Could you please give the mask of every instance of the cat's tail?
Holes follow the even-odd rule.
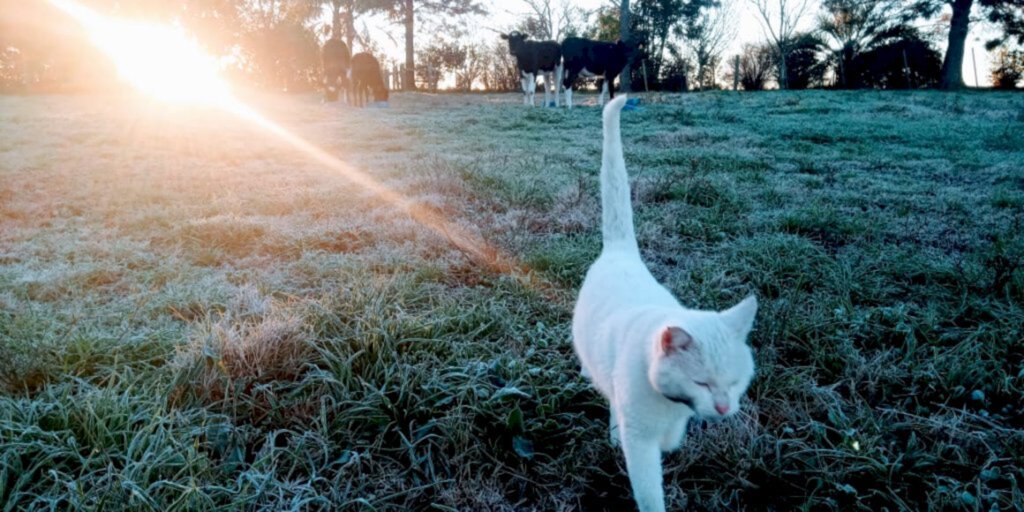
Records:
[[[638,251],[633,221],[629,182],[624,160],[620,126],[621,111],[628,98],[623,94],[610,101],[603,109],[603,158],[601,172],[602,228],[604,250],[612,249]]]

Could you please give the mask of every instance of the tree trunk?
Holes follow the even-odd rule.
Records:
[[[353,45],[355,37],[355,32],[353,6],[350,4],[345,14],[344,19],[346,39],[346,43],[351,53],[355,53]]]
[[[848,87],[846,71],[848,61],[847,56],[851,53],[848,45],[844,44],[838,59],[838,66],[840,86],[841,89],[847,89]]]
[[[332,15],[331,38],[333,39],[342,40],[342,35],[341,3],[340,0],[334,0],[331,5]]]
[[[416,89],[415,82],[414,42],[414,9],[413,0],[404,0],[405,28],[405,65],[404,90],[410,91]]]
[[[620,40],[625,41],[630,41],[631,37],[631,32],[630,28],[631,20],[629,0],[621,0],[620,9]],[[620,76],[620,90],[623,92],[631,92],[631,67],[628,61]]]
[[[786,50],[780,47],[779,74],[779,87],[782,91],[788,89],[788,72],[786,58]]]
[[[968,34],[970,12],[974,0],[955,0],[952,5],[952,17],[948,40],[948,45],[941,72],[942,77],[940,87],[946,90],[959,89],[964,87],[962,72],[966,38]]]

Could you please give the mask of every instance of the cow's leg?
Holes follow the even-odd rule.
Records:
[[[606,81],[608,86],[607,88],[609,92],[609,100],[614,99],[615,89],[615,81],[616,75],[611,75]]]
[[[573,85],[577,77],[578,72],[574,72],[570,69],[564,73],[566,73],[564,78],[563,85],[565,89],[565,95],[567,108],[571,109],[573,105],[572,101],[573,91]]]
[[[528,103],[530,107],[535,107],[535,99],[537,83],[535,74],[529,74],[528,87]]]
[[[564,71],[564,65],[560,62],[556,67],[556,74],[554,82],[555,86],[555,99],[556,107],[561,107],[561,94],[563,85]]]
[[[524,105],[530,105],[529,90],[529,84],[533,75],[525,72],[521,72],[521,85],[523,93],[523,97]]]
[[[543,107],[547,108],[550,103],[550,91],[552,84],[553,72],[543,71],[544,89],[544,102]]]
[[[607,78],[602,82],[601,91],[599,97],[599,105],[603,107],[605,100],[605,95],[608,91],[608,82]]]
[[[347,106],[353,106],[353,95],[354,82],[352,72],[350,67],[348,70],[344,71],[344,77],[346,86],[341,93],[343,103]]]
[[[341,95],[343,98],[343,103],[346,105],[350,105],[351,102],[349,92],[352,86],[351,79],[347,70],[343,78],[342,77]]]

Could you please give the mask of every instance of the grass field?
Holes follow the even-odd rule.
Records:
[[[0,508],[176,510],[628,510],[633,506],[621,454],[607,445],[607,407],[580,377],[568,334],[572,303],[584,271],[598,252],[599,111],[523,109],[518,95],[395,95],[389,110],[354,111],[318,104],[316,97],[258,97],[261,112],[414,202],[399,209],[246,123],[215,113],[166,108],[119,96],[0,97]],[[670,509],[875,510],[1022,510],[1024,483],[1024,94],[919,92],[802,92],[647,96],[644,112],[626,112],[623,127],[642,252],[657,276],[689,306],[719,309],[754,291],[762,301],[753,336],[758,372],[739,417],[724,423],[695,423],[683,450],[664,458]],[[488,242],[495,266],[413,219],[423,211]]]

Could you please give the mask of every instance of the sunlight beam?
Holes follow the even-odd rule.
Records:
[[[52,5],[72,17],[86,29],[93,43],[113,60],[121,76],[141,92],[163,101],[186,104],[194,104],[222,109],[270,133],[313,160],[375,194],[413,219],[446,239],[469,258],[493,271],[512,274],[521,280],[528,280],[530,274],[527,269],[504,255],[481,238],[445,219],[441,214],[415,202],[382,184],[366,173],[355,168],[262,115],[233,95],[227,84],[219,75],[215,59],[208,55],[178,27],[114,19],[103,15],[73,0],[48,0]]]

